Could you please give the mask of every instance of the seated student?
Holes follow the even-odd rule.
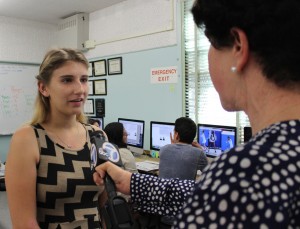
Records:
[[[197,170],[203,170],[208,163],[207,159],[203,151],[199,148],[193,146],[192,143],[196,135],[197,128],[195,123],[192,119],[185,117],[180,117],[175,122],[174,136],[170,135],[172,144],[164,145],[160,150],[159,177],[166,178],[172,178],[187,179],[192,180],[196,178]]]
[[[106,125],[106,126],[104,130],[106,133],[109,141],[119,147],[120,156],[124,166],[124,169],[131,172],[136,173],[138,172],[136,165],[135,159],[132,153],[128,148],[127,150],[127,137],[128,135],[122,123],[117,122],[113,122]]]
[[[94,125],[98,127],[101,127],[101,121],[98,119],[89,118],[88,121],[89,124]]]

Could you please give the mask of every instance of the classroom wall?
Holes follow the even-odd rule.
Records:
[[[128,0],[116,5],[90,14],[89,17],[89,39],[94,40],[99,44],[93,49],[89,50],[86,54],[88,58],[92,58],[111,55],[116,55],[122,53],[126,53],[175,45],[180,44],[180,37],[177,33],[177,28],[180,28],[180,0],[153,0],[149,1],[141,0]]]
[[[14,18],[0,16],[0,61],[22,62],[31,63],[40,63],[45,53],[54,42],[56,31],[56,26],[49,24],[42,23]]]
[[[129,0],[108,8],[89,14],[90,25],[89,29],[90,33],[89,38],[94,40],[100,44],[86,53],[86,56],[92,61],[99,59],[105,59],[122,56],[123,65],[123,74],[101,77],[98,79],[107,79],[108,96],[95,96],[92,98],[105,98],[105,103],[106,115],[104,119],[104,124],[115,121],[119,118],[125,118],[136,119],[145,121],[144,149],[149,150],[150,138],[150,121],[157,121],[174,122],[175,119],[183,115],[183,83],[181,57],[181,28],[181,11],[180,13],[181,5],[180,0],[153,0],[149,1],[139,0]],[[163,67],[169,66],[177,66],[178,74],[178,82],[175,84],[150,84],[150,68]]]
[[[153,0],[149,1],[139,0],[128,0],[121,3],[90,14],[89,28],[90,32],[89,37],[99,42],[106,41],[85,53],[89,60],[94,60],[119,56],[123,58],[123,75],[106,76],[107,81],[108,95],[98,98],[105,98],[106,108],[105,124],[112,121],[116,121],[118,117],[140,119],[145,120],[145,148],[149,150],[149,124],[150,120],[159,121],[173,121],[183,113],[183,81],[181,63],[181,39],[180,0]],[[48,49],[56,46],[55,41],[57,30],[56,26],[42,23],[0,16],[0,61],[24,62],[29,63],[39,63]],[[170,66],[177,66],[178,74],[178,84],[150,84],[150,69],[157,67],[167,67]],[[11,136],[0,136],[0,159],[5,162]],[[119,25],[122,29],[122,34],[118,36]],[[164,15],[158,16],[157,12],[165,11]]]
[[[182,78],[181,74],[178,74],[178,83],[174,84],[150,84],[150,69],[152,68],[164,66],[180,66],[180,60],[178,57],[178,46],[171,46],[162,48],[143,51],[133,53],[121,54],[124,68],[122,75],[112,75],[104,77],[97,77],[97,79],[107,79],[107,96],[89,96],[92,98],[104,98],[106,114],[104,118],[104,125],[106,125],[110,122],[114,122],[118,120],[118,118],[125,118],[141,120],[145,120],[145,127],[144,146],[146,150],[149,150],[150,136],[150,121],[157,121],[174,122],[176,118],[180,117],[182,113],[183,94],[182,89]],[[164,56],[167,58],[160,58]]]
[[[54,42],[56,30],[56,26],[49,24],[42,23],[14,18],[0,16],[0,61],[16,62],[35,63],[40,63],[45,53]],[[0,136],[0,160],[5,161],[11,137],[11,135]]]

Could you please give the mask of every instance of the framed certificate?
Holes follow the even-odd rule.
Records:
[[[106,68],[106,61],[104,58],[103,60],[99,60],[94,62],[94,75],[97,76],[103,76],[107,75]]]
[[[116,58],[112,58],[107,60],[108,62],[108,75],[122,74],[122,57],[118,57]]]
[[[94,95],[94,86],[93,81],[88,81],[89,91],[88,95]]]
[[[88,75],[89,77],[93,77],[93,62],[89,62]]]
[[[85,101],[84,108],[84,113],[86,114],[90,114],[94,115],[94,99],[88,99]]]
[[[92,81],[94,82],[94,95],[107,95],[107,84],[106,79],[101,79],[103,80],[96,80]]]

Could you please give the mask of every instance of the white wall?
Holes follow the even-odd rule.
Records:
[[[53,43],[55,35],[56,26],[48,24],[25,20],[1,16],[0,17],[0,61],[22,62],[29,63],[40,63],[46,51],[50,48]]]
[[[152,0],[148,1],[144,0],[128,0],[116,5],[90,14],[89,17],[90,24],[89,29],[89,39],[94,40],[100,44],[86,53],[88,58],[92,58],[119,54],[163,47],[175,45],[178,43],[176,28],[177,28],[177,21],[178,9],[180,4],[180,0]]]

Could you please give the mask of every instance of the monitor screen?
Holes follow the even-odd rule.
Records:
[[[144,121],[140,120],[127,119],[123,118],[119,118],[118,121],[118,122],[122,123],[128,135],[127,138],[127,144],[129,149],[132,153],[136,155],[140,155],[143,154],[144,148]]]
[[[198,142],[204,149],[204,151],[208,157],[215,157],[219,156],[223,153],[234,147],[236,145],[237,129],[236,127],[230,126],[211,125],[205,124],[198,124]]]
[[[173,136],[173,134],[175,125],[175,123],[161,122],[151,121],[150,124],[150,149],[159,151],[161,147],[167,144],[171,144],[170,135],[171,132]]]

